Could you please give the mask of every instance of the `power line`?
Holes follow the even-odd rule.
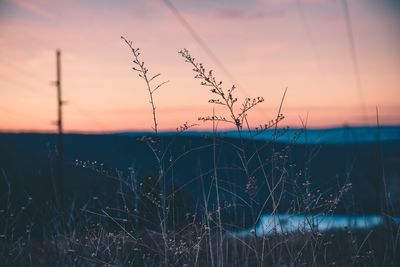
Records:
[[[356,86],[358,89],[358,93],[359,97],[360,105],[363,115],[365,124],[369,124],[368,123],[364,98],[363,92],[363,88],[360,74],[357,54],[354,40],[352,27],[351,18],[348,5],[347,0],[342,0],[342,1],[345,17],[347,33],[350,49],[351,58],[353,70],[353,72],[355,76],[356,82]]]
[[[49,92],[45,91],[40,91],[36,89],[33,89],[36,87],[32,87],[32,82],[29,82],[29,83],[24,80],[20,80],[21,77],[25,78],[28,77],[28,78],[36,83],[37,87],[43,87],[43,83],[39,85],[38,80],[43,80],[43,78],[36,74],[32,72],[25,69],[21,68],[17,65],[9,61],[2,59],[0,61],[1,65],[2,64],[12,68],[21,74],[23,75],[19,76],[19,80],[14,79],[4,75],[0,73],[0,75],[5,82],[7,82],[7,80],[12,83],[20,85],[23,90],[28,91],[38,93],[43,96],[50,97],[54,97]]]
[[[36,89],[33,89],[36,87],[32,87],[32,85],[27,83],[23,81],[17,80],[4,75],[0,73],[0,77],[3,79],[1,80],[7,83],[7,79],[8,81],[8,82],[15,85],[19,85],[18,89],[19,88],[26,91],[34,94],[38,94],[42,96],[50,97],[54,97],[48,92],[44,91],[40,91]]]
[[[76,103],[69,101],[68,102],[68,106],[70,107],[84,117],[94,125],[99,131],[103,131],[107,128],[104,124],[99,121],[87,110],[81,106]],[[6,113],[13,114],[14,114],[21,117],[28,117],[35,120],[38,118],[35,118],[28,113],[23,113],[3,107],[0,106],[0,110],[1,110]],[[38,91],[35,90],[29,90],[28,87],[24,86],[23,85],[22,89],[34,94]],[[48,94],[43,94],[43,96],[50,97],[55,97]],[[64,106],[66,103],[64,100],[63,102]]]
[[[180,23],[189,33],[198,44],[212,60],[234,84],[236,84],[238,88],[240,88],[239,92],[245,97],[247,98],[249,94],[248,95],[247,91],[238,81],[219,59],[216,55],[207,44],[182,15],[170,0],[162,0],[167,7],[175,16]],[[257,109],[255,110],[263,116],[266,114],[262,110]]]
[[[33,119],[38,119],[36,118],[29,113],[25,113],[11,109],[1,106],[0,105],[0,110],[3,112],[10,114],[12,114],[16,115],[20,117],[27,117]]]
[[[219,59],[216,55],[207,44],[194,29],[188,22],[180,13],[176,7],[174,6],[170,0],[164,0],[163,2],[176,17],[181,24],[190,34],[193,38],[198,44],[212,60],[224,73],[232,82],[238,85],[241,89],[241,90],[247,98],[247,94],[246,91],[243,87],[239,85],[237,80]]]
[[[16,70],[22,74],[24,74],[24,77],[29,76],[30,76],[32,80],[43,80],[43,77],[41,77],[35,73],[32,72],[22,68],[18,65],[15,64],[10,61],[4,59],[4,58],[0,60],[1,65],[2,64],[7,65],[15,70]]]
[[[18,88],[23,90],[29,93],[46,97],[52,98],[55,96],[50,94],[50,92],[44,91],[40,91],[36,89],[27,83],[20,81],[4,76],[0,73],[0,77],[5,80],[8,79],[11,83],[19,85],[19,87]],[[76,111],[83,116],[94,125],[101,131],[106,128],[103,124],[98,121],[95,117],[90,114],[91,113],[81,106],[71,101],[68,101],[69,106],[73,108]],[[23,114],[15,111],[0,107],[1,110],[8,113],[13,113],[20,116],[25,116],[27,115],[29,116],[27,117],[33,118],[33,117],[28,115],[28,114]],[[65,100],[64,102],[64,106],[66,104]]]
[[[86,117],[87,120],[91,121],[93,125],[95,125],[98,130],[103,131],[107,128],[104,124],[99,121],[89,112],[84,108],[76,103],[71,102],[71,105],[68,105],[72,107],[78,112],[85,117]]]
[[[325,73],[323,70],[320,57],[320,54],[317,48],[317,46],[311,30],[309,21],[308,21],[306,12],[304,10],[301,0],[297,0],[296,2],[296,6],[299,12],[299,13],[303,27],[304,27],[307,38],[317,64],[317,66],[325,81]]]
[[[38,94],[42,96],[49,97],[53,98],[54,96],[50,92],[44,91],[40,91],[36,89],[29,83],[22,80],[17,80],[4,75],[0,73],[0,76],[4,82],[8,82],[19,86],[18,88],[28,92],[32,94]],[[94,125],[101,131],[106,127],[96,119],[86,110],[82,107],[75,103],[69,101],[71,107],[76,111],[83,116]],[[1,58],[0,63],[1,63],[10,67],[22,74],[25,77],[30,77],[33,81],[37,81],[39,79],[44,79],[38,75],[31,72],[23,69],[12,63]],[[2,109],[10,114],[10,111],[3,108]],[[11,112],[12,113],[18,114],[12,111]],[[19,115],[23,116],[20,112]]]

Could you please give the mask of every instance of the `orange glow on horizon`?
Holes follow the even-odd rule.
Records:
[[[208,89],[199,85],[200,81],[193,78],[194,74],[177,52],[185,47],[208,69],[214,69],[216,77],[228,88],[234,83],[238,86],[239,98],[263,96],[267,100],[249,115],[253,126],[267,122],[275,117],[284,89],[289,87],[282,111],[286,118],[281,122],[281,126],[299,127],[308,114],[308,126],[312,128],[331,127],[343,125],[376,125],[376,108],[378,106],[380,125],[400,125],[400,61],[399,6],[384,1],[380,4],[363,1],[349,1],[349,5],[359,77],[356,77],[343,10],[339,1],[294,1],[233,1],[230,5],[208,1],[202,3],[194,1],[173,1],[181,14],[229,72],[233,79],[217,64],[161,1],[113,2],[90,3],[77,1],[46,1],[8,0],[0,3],[0,89],[0,131],[34,131],[47,132],[56,130],[56,91],[52,83],[55,79],[55,49],[62,49],[62,79],[63,97],[66,102],[64,109],[64,127],[67,132],[151,131],[152,118],[145,85],[132,69],[132,56],[128,48],[120,39],[121,34],[132,40],[142,51],[142,58],[152,73],[161,73],[160,81],[171,80],[156,93],[156,103],[161,131],[173,130],[186,122],[199,125],[194,130],[210,129],[210,125],[198,122],[197,117],[211,114],[213,105],[207,103],[212,96]],[[221,129],[228,129],[228,125],[220,125]]]

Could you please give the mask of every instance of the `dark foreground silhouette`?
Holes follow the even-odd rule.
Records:
[[[67,235],[75,235],[78,239],[87,238],[94,231],[113,233],[115,239],[124,238],[117,233],[141,233],[142,247],[137,251],[137,243],[125,246],[133,251],[126,259],[137,259],[136,253],[148,253],[151,260],[141,260],[139,265],[157,265],[162,257],[150,249],[156,243],[163,243],[158,235],[160,224],[161,184],[158,179],[159,167],[149,143],[153,143],[164,156],[162,163],[164,173],[168,207],[167,225],[171,233],[187,226],[194,227],[204,219],[205,213],[213,221],[218,205],[214,176],[218,175],[221,218],[224,231],[238,231],[251,228],[257,223],[262,213],[359,214],[379,214],[387,218],[382,229],[371,232],[360,230],[352,232],[360,244],[353,254],[346,255],[351,258],[356,254],[380,253],[386,263],[396,263],[397,246],[391,246],[388,251],[381,247],[391,238],[393,244],[398,244],[397,224],[389,219],[400,215],[400,141],[362,142],[335,144],[310,144],[291,142],[273,142],[266,140],[245,140],[243,145],[238,138],[219,137],[215,138],[209,134],[185,135],[163,135],[159,137],[143,138],[142,134],[130,135],[89,135],[69,134],[65,136],[64,181],[59,181],[56,158],[56,136],[51,134],[0,134],[0,165],[2,178],[0,182],[1,204],[1,229],[5,229],[1,243],[2,253],[12,253],[2,256],[11,265],[19,260],[8,248],[11,235],[29,236],[35,242],[39,242],[43,250],[56,241],[48,237],[49,232]],[[238,248],[236,242],[226,241],[226,249],[236,251],[237,257],[232,258],[232,265],[256,264],[247,256],[266,244],[264,239],[244,237],[257,248],[252,252]],[[325,255],[325,263],[335,262],[335,257],[341,257],[334,248],[349,235],[335,231],[314,239],[314,230],[303,237],[318,240],[318,246],[331,242],[333,250]],[[249,168],[254,179],[250,184],[245,177],[237,151],[241,145],[245,149],[249,159]],[[273,241],[284,246],[289,241],[294,252],[302,243],[290,233],[290,239],[280,244],[287,237],[272,236]],[[57,251],[49,258],[41,258],[34,245],[31,249],[21,250],[39,257],[36,261],[56,262],[60,257]],[[75,255],[77,250],[82,250],[80,255],[91,257],[85,249],[84,241],[77,246],[68,245],[60,250],[71,247],[70,255]],[[197,264],[210,265],[211,256],[201,254],[199,249]],[[309,262],[312,256],[313,251],[306,251],[299,259]],[[263,264],[277,264],[274,255],[269,254]],[[369,245],[375,239],[376,249],[362,245],[363,240],[368,240]],[[275,183],[276,187],[272,197],[268,187]],[[182,246],[182,255],[194,254]],[[185,238],[197,231],[193,229],[185,233]],[[282,253],[281,257],[289,257],[289,252]],[[77,258],[71,256],[67,262],[73,261]],[[203,247],[202,238],[197,245]],[[273,203],[273,197],[280,202]],[[285,177],[280,180],[272,177]]]

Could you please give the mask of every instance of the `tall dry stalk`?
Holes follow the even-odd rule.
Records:
[[[149,70],[146,66],[144,62],[140,60],[140,53],[139,48],[135,48],[132,41],[126,39],[125,37],[121,36],[121,37],[130,48],[134,57],[133,61],[132,61],[134,65],[133,70],[138,72],[138,76],[144,80],[145,82],[149,97],[149,101],[152,109],[153,127],[152,127],[157,138],[159,134],[155,100],[154,96],[155,92],[169,81],[166,81],[152,85],[161,74],[159,73],[153,75],[149,74]],[[168,259],[167,254],[168,254],[167,225],[167,205],[166,200],[167,196],[166,187],[165,175],[163,163],[163,154],[159,148],[160,144],[157,144],[161,140],[157,140],[157,141],[155,146],[151,139],[145,139],[147,143],[152,151],[157,161],[159,170],[158,177],[158,181],[160,182],[161,192],[161,204],[160,225],[164,242],[164,255],[165,253],[164,262],[165,266],[168,266]]]

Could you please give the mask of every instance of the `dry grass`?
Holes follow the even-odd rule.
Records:
[[[159,134],[159,122],[157,118],[155,93],[164,83],[152,84],[160,75],[151,75],[140,57],[140,52],[130,41],[122,37],[132,51],[134,69],[144,81],[151,103],[154,136],[140,138],[152,152],[157,165],[152,175],[140,178],[133,168],[125,172],[106,170],[97,163],[77,162],[77,167],[88,168],[119,183],[112,206],[100,199],[90,199],[97,204],[76,207],[72,200],[61,213],[53,205],[48,205],[48,212],[52,213],[50,222],[44,223],[39,236],[31,236],[32,225],[23,214],[30,208],[28,199],[24,209],[13,210],[10,203],[11,188],[4,200],[5,206],[0,213],[0,256],[3,266],[244,266],[394,266],[399,263],[399,226],[387,224],[377,229],[358,231],[348,229],[332,232],[321,232],[311,215],[316,213],[333,214],[345,195],[351,190],[351,183],[345,183],[336,190],[324,192],[313,186],[307,163],[305,169],[296,169],[288,160],[291,150],[291,143],[282,150],[276,150],[272,143],[266,143],[271,149],[270,158],[264,158],[260,152],[265,147],[255,147],[255,140],[242,138],[244,130],[254,136],[271,128],[279,136],[278,123],[284,118],[279,108],[276,118],[252,130],[247,121],[252,110],[264,101],[262,97],[238,99],[235,86],[224,89],[213,73],[195,60],[186,49],[179,53],[191,66],[202,86],[209,88],[212,96],[210,103],[223,106],[229,116],[215,114],[199,117],[199,121],[212,121],[213,133],[208,148],[212,147],[213,169],[208,172],[199,167],[198,180],[207,176],[211,177],[210,186],[202,188],[203,201],[190,214],[180,210],[186,199],[176,189],[166,183],[180,157],[205,147],[195,148],[171,159],[169,151],[174,145],[174,141],[166,142]],[[237,207],[245,205],[250,212],[251,225],[255,228],[264,212],[269,211],[272,215],[281,210],[280,204],[285,195],[290,193],[293,199],[289,213],[310,215],[308,223],[311,228],[311,232],[290,232],[261,237],[254,234],[240,238],[230,234],[228,229],[231,217],[238,230],[244,227],[240,222],[242,215]],[[240,164],[231,167],[236,169],[239,179],[244,179],[246,186],[240,194],[230,190],[231,195],[246,196],[246,200],[236,196],[230,203],[221,202],[220,195],[226,189],[220,185],[220,178],[228,179],[216,160],[220,142],[229,142],[218,137],[218,123],[227,123],[232,125],[238,133],[239,141],[229,143]],[[186,123],[177,130],[177,136],[192,126]],[[256,199],[256,195],[264,197],[260,204]],[[229,210],[230,217],[225,217],[225,210]],[[2,177],[9,184],[5,172]]]

